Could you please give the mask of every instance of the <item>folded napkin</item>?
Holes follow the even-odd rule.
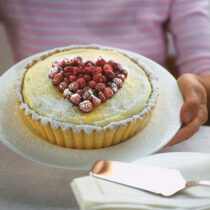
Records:
[[[196,186],[188,188],[180,192],[173,196],[169,197],[165,197],[123,185],[111,182],[90,176],[85,176],[87,177],[75,178],[71,184],[74,194],[82,210],[105,209],[210,209],[210,187],[206,186]],[[199,176],[201,180],[202,179],[210,179],[210,154],[207,158],[203,158],[195,160],[197,158],[191,159],[187,158],[187,161],[183,162],[177,161],[176,166],[181,165],[184,167],[173,167],[180,169],[183,174],[187,180],[197,180]]]

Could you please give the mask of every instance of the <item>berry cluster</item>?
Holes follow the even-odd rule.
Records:
[[[111,99],[116,92],[122,87],[124,81],[128,74],[126,70],[122,68],[120,64],[110,60],[107,63],[103,58],[99,57],[96,62],[90,61],[83,62],[82,58],[79,56],[71,60],[65,59],[60,62],[58,61],[54,61],[48,75],[52,81],[53,85],[58,86],[59,91],[63,93],[64,98],[68,100],[74,105],[79,106],[79,109],[83,112],[88,113],[92,111],[94,106],[96,107],[103,103],[108,99]]]

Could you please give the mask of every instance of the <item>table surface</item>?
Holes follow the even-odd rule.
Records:
[[[46,210],[79,209],[69,184],[74,178],[88,175],[88,171],[77,171],[54,168],[42,165],[26,159],[13,152],[4,145],[0,143],[0,193],[0,209],[9,210],[33,210],[37,209],[42,210]],[[158,153],[175,152],[197,152],[210,153],[210,126],[202,126],[198,132],[193,137],[186,141],[171,147],[161,149]]]

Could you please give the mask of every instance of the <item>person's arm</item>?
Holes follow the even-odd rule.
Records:
[[[208,117],[208,111],[210,108],[209,102],[210,100],[210,25],[208,11],[208,1],[206,0],[195,1],[185,0],[172,0],[169,31],[173,34],[178,54],[177,63],[181,75],[177,80],[185,101],[180,114],[181,121],[183,122],[183,126],[176,135],[170,142],[168,145],[172,145],[186,140],[199,130],[200,126],[206,122]],[[208,102],[208,110],[207,109],[207,100]]]

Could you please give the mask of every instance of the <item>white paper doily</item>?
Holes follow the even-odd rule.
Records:
[[[98,160],[105,159],[128,162],[132,162],[144,156],[154,153],[166,145],[179,129],[181,125],[180,118],[180,110],[183,103],[183,99],[176,81],[167,70],[149,59],[139,55],[139,58],[159,77],[159,95],[157,103],[150,120],[144,129],[126,142],[113,146],[101,149],[91,150],[82,150],[63,148],[44,141],[32,133],[25,125],[19,115],[15,96],[14,85],[16,78],[16,73],[21,69],[25,67],[26,63],[34,57],[37,57],[47,52],[44,52],[30,57],[18,63],[8,70],[5,74],[0,77],[0,140],[8,146],[12,150],[25,157],[34,161],[52,166],[72,169],[85,170],[89,170],[94,163]]]

